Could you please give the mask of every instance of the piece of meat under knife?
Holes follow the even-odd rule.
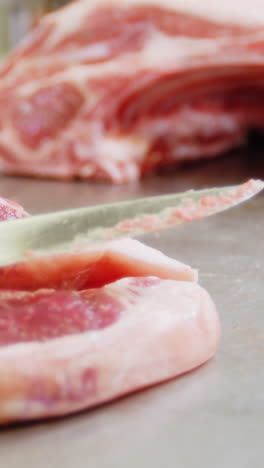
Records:
[[[123,395],[172,378],[202,364],[213,356],[218,346],[220,330],[218,317],[214,305],[207,292],[194,282],[186,282],[149,277],[139,278],[125,278],[98,289],[79,292],[42,290],[35,292],[0,291],[0,423],[69,414],[117,398]]]
[[[50,255],[28,253],[23,263],[0,268],[0,424],[63,415],[94,406],[132,392],[177,376],[198,366],[212,357],[218,346],[220,330],[219,322],[214,305],[208,294],[197,283],[197,271],[133,239],[124,239],[108,242],[99,242],[89,246],[81,245],[73,251]]]
[[[48,254],[28,253],[23,262],[12,265],[0,266],[0,289],[27,290],[33,291],[42,288],[81,290],[90,288],[99,287],[125,277],[156,276],[160,278],[190,281],[196,281],[198,276],[197,271],[181,262],[171,258],[156,249],[151,248],[136,240],[129,238],[125,238],[107,242],[93,243],[70,249],[65,252]]]

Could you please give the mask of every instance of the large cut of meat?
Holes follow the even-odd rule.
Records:
[[[39,24],[7,59],[1,68],[0,101],[0,170],[7,173],[26,174],[45,177],[68,178],[76,177],[102,179],[118,183],[131,181],[154,169],[200,158],[214,157],[243,142],[250,128],[264,129],[263,83],[264,61],[264,16],[257,7],[254,14],[245,9],[245,2],[173,0],[79,0],[42,19]],[[216,3],[219,8],[213,20]]]
[[[213,356],[218,346],[220,331],[219,320],[213,303],[207,292],[197,284],[197,271],[133,239],[122,239],[118,241],[101,242],[56,254],[27,253],[23,262],[18,265],[0,267],[0,423],[63,415],[94,406],[142,388],[167,380],[192,369],[205,362]],[[0,219],[6,219],[5,214],[0,213]]]

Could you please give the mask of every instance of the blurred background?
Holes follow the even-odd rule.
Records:
[[[0,0],[0,53],[2,57],[12,48],[31,26],[35,23],[42,14],[53,10],[67,3],[70,0]]]
[[[208,160],[203,160],[178,168],[174,171],[166,171],[146,177],[144,181],[126,185],[95,184],[90,181],[62,181],[17,177],[0,176],[1,195],[15,200],[21,203],[32,213],[39,213],[59,209],[80,207],[92,203],[116,202],[120,200],[186,190],[190,188],[201,188],[239,183],[251,177],[264,178],[264,162],[263,153],[264,143],[263,135],[256,134],[251,136],[247,144],[228,153],[219,158]],[[54,10],[68,3],[70,0],[0,0],[0,60],[20,41],[30,27],[34,25],[43,14]],[[188,5],[195,9],[199,6],[199,10],[218,8],[218,14],[222,17],[229,16],[235,9],[239,19],[249,16],[255,20],[259,17],[264,21],[264,8],[257,8],[258,4],[263,6],[264,0],[253,0],[253,4],[247,0],[234,1],[221,3],[221,0],[178,0],[184,8]]]

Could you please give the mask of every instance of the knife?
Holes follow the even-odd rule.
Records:
[[[78,247],[83,241],[85,245],[99,241],[109,240],[121,237],[133,237],[152,232],[156,232],[168,229],[181,223],[198,219],[223,211],[251,198],[264,188],[264,182],[259,180],[251,180],[244,184],[219,188],[213,188],[196,191],[192,190],[182,193],[150,197],[117,203],[94,206],[39,215],[18,220],[4,221],[0,223],[0,266],[22,262],[30,252],[37,252],[42,255],[61,252]]]

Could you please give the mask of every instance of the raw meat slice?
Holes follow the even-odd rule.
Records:
[[[42,19],[39,24],[7,59],[1,68],[0,103],[0,170],[7,173],[28,174],[44,177],[67,178],[77,177],[103,179],[118,183],[131,181],[154,169],[194,159],[214,157],[245,141],[249,128],[263,129],[264,116],[263,105],[264,35],[263,16],[251,12],[243,15],[239,1],[234,15],[235,6],[228,5],[233,15],[233,22],[228,21],[227,11],[219,0],[220,19],[216,20],[209,17],[217,2],[195,2],[191,0],[77,0],[66,7]]]
[[[50,255],[27,253],[24,263],[0,268],[0,424],[68,414],[112,400],[123,395],[166,380],[193,369],[210,359],[217,349],[220,336],[220,326],[215,307],[207,292],[197,284],[197,271],[163,254],[132,239],[122,239],[114,241],[93,243],[89,247],[82,242],[75,250]]]
[[[15,202],[7,199],[3,198],[0,197],[0,221],[8,220],[26,217],[30,215],[24,210],[24,208]]]
[[[151,278],[126,278],[95,291],[78,293],[42,291],[31,293],[0,292],[0,317],[4,332],[1,339],[3,346],[0,350],[0,423],[67,414],[111,400],[125,394],[168,379],[194,368],[206,361],[215,353],[219,340],[219,324],[214,305],[206,292],[194,282],[181,282]],[[89,297],[96,293],[95,303],[89,303]],[[71,314],[71,309],[77,313],[68,321]],[[60,316],[67,317],[62,326]],[[26,306],[30,304],[29,311]]]
[[[132,239],[121,239],[107,243],[100,243],[67,252],[47,255],[40,255],[29,253],[24,262],[13,265],[0,267],[0,289],[8,289],[33,291],[40,288],[67,289],[81,290],[89,288],[99,287],[122,278],[131,276],[135,277],[142,276],[156,276],[160,278],[187,281],[197,281],[197,272],[188,266],[174,259],[169,258],[160,252]]]

